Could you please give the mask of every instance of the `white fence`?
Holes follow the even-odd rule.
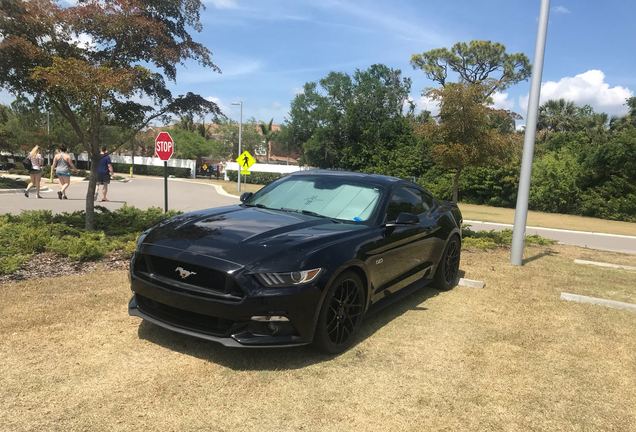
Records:
[[[293,165],[264,164],[260,163],[255,163],[250,169],[251,172],[265,172],[274,173],[287,174],[298,171],[312,169],[312,167]],[[225,171],[238,171],[238,162],[225,162]]]
[[[196,174],[196,160],[178,159],[169,159],[167,164],[169,167],[182,168],[189,168],[191,173],[191,178],[195,178]],[[134,165],[163,166],[163,162],[158,158],[154,157],[134,156]],[[132,164],[132,156],[118,155],[110,155],[112,162],[117,163]],[[88,161],[88,154],[84,152],[77,156],[77,160],[84,161]]]

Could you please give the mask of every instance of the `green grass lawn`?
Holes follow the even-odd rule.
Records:
[[[5,177],[0,177],[0,189],[18,189],[25,188],[27,184],[26,182],[22,180],[9,178]]]
[[[527,224],[533,226],[595,232],[599,232],[626,235],[636,236],[636,223],[617,221],[613,221],[595,218],[572,215],[568,215],[535,211],[528,211],[528,217]],[[459,203],[464,219],[513,224],[515,209],[494,207],[482,205]]]

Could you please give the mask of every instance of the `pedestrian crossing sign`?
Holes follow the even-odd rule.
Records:
[[[246,150],[236,159],[236,163],[237,162],[242,175],[250,175],[250,170],[249,172],[250,167],[256,163],[255,158]]]

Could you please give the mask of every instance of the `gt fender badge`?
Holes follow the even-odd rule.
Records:
[[[378,265],[382,263],[383,263],[383,258],[379,258],[381,259],[377,259],[375,263],[377,264],[375,265]]]
[[[175,268],[175,271],[179,273],[179,276],[183,279],[185,279],[192,275],[196,275],[198,273],[187,270],[180,266]]]

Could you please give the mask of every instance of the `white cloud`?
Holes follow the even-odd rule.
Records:
[[[568,8],[562,5],[558,5],[553,8],[552,9],[554,13],[559,14],[570,14],[571,12]]]
[[[238,2],[238,0],[206,0],[205,2],[206,4],[210,4],[217,9],[236,9],[239,7]]]
[[[423,95],[418,98],[418,99],[414,101],[416,105],[416,112],[420,112],[425,110],[430,111],[433,116],[438,116],[440,108],[439,106],[439,102],[427,96]]]
[[[71,36],[71,43],[75,44],[81,48],[86,49],[95,48],[95,43],[93,38],[91,35],[84,33],[79,33]]]
[[[589,70],[573,77],[564,77],[557,81],[549,81],[542,83],[541,88],[540,104],[542,104],[547,101],[562,98],[573,102],[579,105],[590,105],[597,111],[606,113],[612,115],[624,115],[628,112],[625,103],[627,98],[633,96],[633,92],[629,89],[625,87],[619,86],[610,87],[605,81],[605,74],[600,70]],[[524,117],[527,109],[528,95],[519,97],[519,104],[523,112]]]
[[[508,98],[508,93],[495,92],[491,96],[493,102],[491,106],[497,109],[512,110],[514,106],[514,100]]]
[[[218,73],[210,69],[203,68],[198,65],[191,68],[185,67],[177,72],[177,80],[179,83],[192,84],[198,84],[248,75],[258,72],[262,68],[262,64],[259,60],[242,58],[238,59],[230,59],[224,62],[219,55],[216,62],[221,67],[222,73]]]
[[[314,5],[331,10],[337,9],[355,18],[363,20],[373,25],[374,30],[380,27],[405,40],[418,42],[432,46],[443,46],[448,44],[449,38],[429,25],[416,21],[409,21],[405,16],[397,16],[389,13],[385,10],[373,9],[367,5],[363,5],[352,1],[332,0],[321,0]]]
[[[228,113],[231,107],[230,104],[228,104],[222,101],[219,97],[213,96],[208,96],[204,98],[208,101],[215,103],[219,108],[223,114],[228,115]]]

